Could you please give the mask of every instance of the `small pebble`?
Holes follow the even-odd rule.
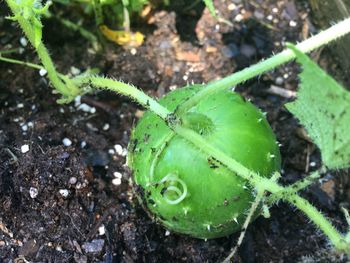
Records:
[[[284,79],[283,78],[279,76],[280,77],[277,77],[275,81],[276,85],[282,85],[284,83]]]
[[[71,177],[69,180],[69,184],[73,185],[77,183],[77,178],[75,177]]]
[[[66,189],[60,189],[59,192],[63,197],[68,197],[69,193],[70,192]]]
[[[114,149],[109,149],[108,152],[110,155],[114,155],[115,153]]]
[[[242,44],[240,48],[240,52],[245,56],[249,58],[254,56],[255,55],[257,51],[255,47],[247,44]]]
[[[166,230],[165,235],[165,236],[169,236],[170,235],[170,231],[168,230]]]
[[[239,49],[236,44],[232,43],[228,44],[228,45],[223,47],[222,50],[223,55],[228,58],[232,58],[236,56],[240,53]]]
[[[316,166],[316,162],[310,162],[310,167],[315,167]]]
[[[26,145],[22,145],[21,148],[21,152],[23,153],[27,153],[29,150],[29,145],[25,144]]]
[[[228,5],[228,10],[231,11],[232,11],[236,9],[236,5],[233,3],[232,3]]]
[[[68,146],[67,147],[72,145],[72,141],[68,138],[64,138],[62,141],[62,144],[63,142],[64,146]]]
[[[264,13],[258,10],[256,10],[255,12],[254,10],[254,15],[257,19],[262,20],[263,20],[265,16]]]
[[[47,70],[43,69],[40,69],[39,71],[39,75],[43,77],[44,76],[47,74]]]
[[[24,106],[24,104],[22,103],[18,103],[17,106],[17,108],[23,108]]]
[[[107,123],[105,123],[103,127],[103,130],[106,131],[110,128],[110,125]]]
[[[38,193],[38,189],[33,187],[30,187],[29,192],[31,198],[33,198],[33,199],[37,197]]]
[[[84,242],[82,246],[86,253],[97,253],[101,251],[102,251],[104,244],[105,241],[102,239],[96,239],[89,242]]]

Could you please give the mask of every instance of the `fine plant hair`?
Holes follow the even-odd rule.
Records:
[[[340,233],[324,215],[308,201],[298,195],[299,191],[303,190],[319,178],[324,169],[310,174],[308,177],[289,186],[283,186],[278,183],[279,172],[268,178],[263,177],[244,166],[234,159],[212,145],[199,134],[193,130],[183,125],[182,118],[185,113],[205,97],[211,96],[219,90],[224,90],[271,70],[282,64],[292,60],[296,57],[300,57],[300,53],[306,53],[331,42],[350,32],[350,19],[345,20],[295,46],[291,46],[282,52],[248,68],[219,80],[208,83],[197,93],[178,107],[174,112],[169,110],[134,86],[111,78],[85,74],[72,78],[57,72],[53,62],[42,40],[42,31],[41,16],[49,7],[48,3],[43,6],[39,0],[5,0],[14,15],[9,19],[16,20],[35,49],[41,61],[42,65],[23,63],[34,68],[45,68],[52,85],[62,97],[58,102],[63,103],[71,102],[76,95],[81,95],[94,89],[100,89],[109,90],[128,97],[158,116],[165,122],[174,133],[180,136],[209,156],[213,157],[219,162],[249,183],[257,197],[249,211],[240,242],[252,216],[261,202],[265,206],[265,213],[268,214],[268,207],[280,201],[287,202],[304,213],[316,227],[322,231],[337,250],[350,255],[350,233]],[[1,60],[17,63],[21,62],[6,58],[0,56]],[[348,225],[350,221],[348,212],[344,211]],[[268,196],[263,195],[268,192]]]

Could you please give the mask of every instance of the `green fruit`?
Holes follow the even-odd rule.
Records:
[[[138,195],[153,216],[170,230],[200,238],[213,238],[225,236],[239,230],[245,219],[245,212],[249,209],[254,198],[254,194],[247,182],[229,170],[212,157],[204,153],[197,147],[174,133],[159,117],[147,111],[133,131],[129,147],[128,163],[134,173],[134,178]],[[242,98],[239,94],[226,90],[204,99],[183,116],[180,116],[183,125],[194,130],[201,135],[210,143],[248,168],[267,178],[280,169],[280,155],[274,134],[262,113],[253,105]],[[160,100],[160,104],[173,111],[187,99],[195,94],[201,88],[200,84],[173,91]]]

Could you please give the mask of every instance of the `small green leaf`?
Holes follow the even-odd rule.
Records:
[[[350,92],[347,91],[307,56],[297,49],[295,46],[289,45],[292,50],[296,54],[297,60],[303,67],[303,71],[299,75],[301,82],[297,96],[297,100],[286,105],[287,109],[296,116],[305,127],[309,135],[316,144],[320,148],[323,162],[328,168],[345,168],[350,167]]]
[[[211,14],[214,18],[217,18],[216,11],[215,7],[212,0],[203,0],[205,4],[209,10]]]

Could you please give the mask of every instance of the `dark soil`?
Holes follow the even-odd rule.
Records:
[[[238,233],[225,238],[205,241],[167,232],[163,227],[153,222],[138,204],[129,181],[131,173],[126,166],[125,153],[131,129],[142,113],[142,109],[130,100],[108,92],[100,92],[81,98],[82,102],[96,108],[96,112],[85,112],[73,104],[59,106],[55,101],[60,97],[52,94],[47,78],[41,77],[36,70],[1,62],[0,67],[0,262],[221,262],[236,244]],[[221,15],[233,23],[233,27],[215,21],[206,9],[202,12],[177,12],[188,19],[179,21],[171,10],[154,11],[148,19],[151,25],[144,24],[142,29],[146,34],[146,41],[136,54],[108,42],[103,53],[95,53],[88,42],[77,33],[71,32],[53,19],[45,22],[45,40],[60,72],[67,73],[97,67],[101,73],[132,83],[153,96],[160,97],[171,89],[184,86],[188,83],[201,83],[220,78],[254,63],[282,49],[282,43],[300,41],[311,33],[315,33],[307,4],[303,1],[287,1],[257,0],[245,1],[214,1]],[[271,208],[271,219],[258,218],[248,229],[245,240],[234,262],[342,262],[341,257],[330,250],[328,242],[302,214],[289,205],[281,203]],[[297,90],[297,67],[290,63],[238,87],[238,91],[267,113],[268,119],[282,145],[283,167],[283,183],[293,183],[321,165],[317,148],[306,138],[304,131],[282,105],[293,98],[271,93],[270,86],[276,86],[291,91]],[[341,229],[346,229],[339,205],[349,207],[349,183],[344,172],[325,174],[323,185],[317,184],[303,193]],[[24,47],[20,44],[21,32],[17,26],[3,17],[9,13],[2,1],[0,7],[0,49],[19,49],[20,53],[10,55],[25,61],[38,62],[35,52],[28,46]],[[322,65],[332,70],[337,68],[325,51],[316,55]],[[22,153],[24,144],[29,146],[29,152]],[[122,173],[121,184],[114,178]],[[65,147],[68,138],[71,144]]]

